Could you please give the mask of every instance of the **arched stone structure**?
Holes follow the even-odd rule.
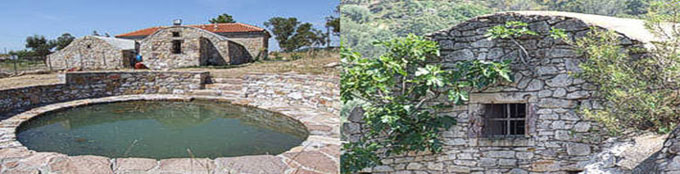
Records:
[[[573,47],[562,41],[553,39],[549,32],[551,28],[564,29],[570,38],[575,39],[583,37],[591,31],[591,27],[613,30],[622,35],[620,44],[625,47],[644,47],[656,37],[645,29],[641,20],[562,12],[525,11],[523,12],[505,12],[476,17],[453,27],[430,34],[429,38],[439,43],[441,51],[440,63],[447,69],[459,61],[468,60],[499,61],[509,59],[513,61],[511,68],[516,81],[511,84],[489,88],[483,91],[472,91],[468,104],[449,108],[443,115],[457,118],[458,124],[442,134],[443,150],[441,154],[411,153],[387,157],[382,160],[384,164],[371,169],[372,173],[416,173],[420,172],[439,173],[574,173],[583,171],[587,165],[598,162],[597,154],[614,143],[605,141],[609,138],[595,122],[586,119],[578,113],[579,108],[602,108],[601,104],[589,99],[597,87],[569,74],[580,71],[579,64],[586,58]],[[504,24],[509,21],[519,21],[527,23],[530,30],[536,31],[538,35],[518,38],[519,42],[526,48],[530,56],[526,65],[518,59],[520,51],[510,40],[496,39],[492,40],[484,36],[491,27]],[[498,108],[507,108],[508,118],[520,118],[513,120],[498,121],[493,113]],[[347,129],[350,141],[355,140],[361,129]],[[357,121],[347,124],[346,128],[359,128],[361,123]],[[497,131],[502,128],[508,131]]]
[[[131,62],[134,56],[135,46],[135,42],[132,40],[112,38],[96,36],[87,36],[76,39],[66,47],[54,53],[48,55],[48,60],[51,66],[55,69],[66,69],[78,67],[84,69],[119,69],[132,67]]]
[[[197,28],[184,26],[174,26],[161,29],[141,40],[140,51],[143,57],[145,65],[152,69],[159,69],[210,65],[225,65],[246,63],[253,59],[243,46],[227,38],[205,30]]]

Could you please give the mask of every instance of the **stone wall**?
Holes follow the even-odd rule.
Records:
[[[268,44],[269,36],[266,32],[240,32],[218,33],[218,34],[226,37],[231,40],[235,41],[244,46],[247,50],[251,57],[255,58],[259,55],[263,56],[268,54]]]
[[[84,69],[114,69],[127,68],[131,67],[130,62],[134,55],[125,52],[129,52],[133,50],[122,50],[110,44],[103,40],[93,36],[84,36],[86,37],[76,39],[73,42],[63,49],[47,56],[51,66],[55,69],[67,69],[77,67]]]
[[[162,29],[142,40],[140,46],[140,52],[144,59],[144,64],[153,69],[159,69],[185,67],[208,65],[226,65],[238,63],[248,62],[253,59],[245,54],[239,54],[245,52],[244,47],[230,46],[238,43],[231,41],[226,38],[211,32],[196,28],[181,26],[175,26]],[[173,41],[181,41],[181,53],[173,53]],[[173,36],[173,32],[179,33],[179,36]],[[230,53],[237,53],[235,56]],[[229,50],[231,49],[239,49],[237,50]]]
[[[208,72],[176,72],[128,71],[115,71],[113,72],[83,72],[69,73],[61,75],[62,81],[57,84],[34,86],[0,90],[0,116],[7,116],[16,111],[37,106],[79,99],[94,98],[119,95],[140,94],[183,94],[195,89],[201,88],[208,76]]]
[[[340,106],[339,95],[339,78],[335,77],[312,75],[288,74],[250,74],[243,77],[243,90],[246,98],[251,98],[260,99],[260,101],[270,101],[273,103],[284,103],[294,105],[300,105],[323,110],[333,113],[338,114]]]
[[[644,172],[638,172],[641,173],[669,173],[671,174],[676,173],[680,173],[680,126],[670,133],[667,139],[663,144],[663,148],[659,151],[647,161],[646,161],[649,167],[645,168]]]
[[[483,91],[472,91],[468,104],[460,106],[453,106],[440,116],[456,117],[457,124],[441,135],[444,144],[442,154],[412,153],[383,157],[383,164],[372,169],[372,173],[538,173],[566,173],[582,171],[596,153],[602,150],[602,142],[607,138],[597,124],[585,119],[577,112],[579,108],[601,109],[601,105],[589,98],[597,87],[573,77],[569,74],[580,71],[578,64],[586,58],[572,47],[562,41],[551,38],[548,33],[551,27],[564,29],[570,38],[579,38],[584,36],[594,24],[583,22],[580,18],[557,15],[524,14],[510,12],[478,17],[457,25],[450,29],[437,32],[429,36],[433,40],[438,42],[441,48],[441,64],[448,69],[461,60],[479,60],[498,61],[508,59],[514,60],[511,66],[515,79],[515,83],[492,87]],[[527,105],[525,124],[526,134],[512,137],[490,138],[482,133],[485,123],[483,113],[486,106],[496,103],[523,103]],[[509,40],[491,40],[483,36],[489,28],[498,25],[503,25],[509,21],[520,21],[528,23],[530,30],[536,31],[539,35],[518,38],[519,42],[526,47],[530,55],[525,64],[519,60],[519,49]],[[362,131],[361,119],[350,119],[351,123],[345,125],[350,141],[356,140]],[[639,42],[623,37],[621,44],[625,46],[639,46]],[[443,99],[437,102],[447,102]]]

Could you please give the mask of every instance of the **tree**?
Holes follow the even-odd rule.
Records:
[[[327,47],[330,47],[331,41],[331,35],[336,36],[340,36],[340,18],[335,16],[328,16],[327,18],[326,16],[326,21],[325,26],[327,31],[325,35],[328,37],[326,37],[327,41],[326,40]],[[339,14],[340,6],[337,6],[335,11],[336,15],[338,12]],[[331,32],[331,30],[332,31],[332,35]]]
[[[311,46],[317,38],[317,29],[314,29],[312,24],[308,23],[300,23],[296,18],[292,17],[288,18],[279,17],[275,17],[270,19],[263,24],[275,35],[275,38],[278,42],[280,47],[285,51],[293,51],[302,47],[307,46]]]
[[[92,36],[100,36],[100,34],[95,30],[93,30]]]
[[[56,50],[60,50],[64,48],[70,44],[75,38],[75,37],[70,34],[70,33],[65,33],[63,34],[55,40],[53,40],[53,44],[56,46]]]
[[[209,22],[213,24],[220,23],[236,23],[236,22],[231,15],[224,13],[215,18],[210,19]]]
[[[314,30],[314,34],[315,36],[312,40],[312,46],[324,46],[324,45],[328,44],[329,40],[326,40],[330,37],[326,33],[320,30]]]
[[[44,36],[38,35],[33,35],[35,36],[30,36],[26,38],[26,43],[25,47],[30,49],[43,59],[43,60],[50,68],[51,70],[51,67],[47,61],[46,56],[51,53],[51,51],[55,46],[56,45],[52,43],[47,40]]]
[[[442,143],[439,136],[440,131],[448,129],[456,123],[455,118],[441,115],[443,109],[455,104],[462,104],[467,100],[469,91],[473,89],[480,89],[501,81],[512,81],[509,65],[510,61],[498,62],[490,62],[475,60],[458,62],[453,69],[443,69],[441,64],[435,63],[439,56],[439,47],[437,43],[415,35],[408,35],[407,37],[377,42],[389,51],[377,58],[365,58],[358,53],[342,47],[341,54],[343,65],[343,70],[341,74],[341,99],[344,104],[354,100],[360,100],[364,102],[362,106],[364,113],[363,121],[369,129],[358,142],[343,143],[344,152],[341,157],[341,172],[347,174],[380,164],[380,156],[388,156],[413,151],[429,151],[435,153],[442,151]],[[448,96],[450,103],[434,104],[430,103],[444,96]]]

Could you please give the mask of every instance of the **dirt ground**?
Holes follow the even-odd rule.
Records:
[[[42,85],[51,84],[59,82],[58,75],[55,73],[52,74],[37,74],[25,75],[14,77],[4,78],[0,78],[0,89],[6,89],[18,87],[21,87],[37,85]]]
[[[245,74],[252,73],[282,73],[293,72],[305,74],[320,74],[332,76],[339,76],[339,64],[340,60],[339,55],[335,54],[336,55],[325,56],[325,58],[305,58],[289,61],[262,61],[241,65],[231,66],[209,67],[184,68],[173,70],[174,71],[209,71],[213,77],[223,78],[234,77],[239,77]],[[58,73],[54,73],[50,74],[33,74],[14,77],[0,78],[0,89],[6,89],[20,87],[58,83],[59,82]],[[329,64],[336,65],[332,67],[328,67]]]

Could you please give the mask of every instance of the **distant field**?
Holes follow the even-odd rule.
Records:
[[[18,72],[27,71],[46,70],[47,68],[43,61],[37,60],[17,60],[17,70]],[[3,60],[5,61],[0,61],[0,73],[8,73],[13,74],[14,72],[14,61],[12,60]]]
[[[264,60],[242,65],[224,66],[204,67],[182,68],[175,71],[209,71],[213,77],[238,77],[250,73],[282,73],[293,72],[305,74],[321,74],[331,76],[339,76],[339,72],[338,68],[340,59],[338,50],[326,51],[328,50],[318,51],[314,56],[305,52],[293,53],[278,53],[279,60]],[[5,78],[0,78],[0,89],[5,89],[9,88],[26,86],[48,84],[59,82],[56,72],[51,74],[36,74]],[[32,61],[34,62],[23,62],[20,66],[25,70],[35,70],[40,68],[47,69],[41,62]],[[13,63],[0,62],[0,71],[13,73]],[[324,67],[332,63],[338,64],[334,67]],[[297,60],[291,60],[291,57],[297,57]]]
[[[217,77],[237,77],[249,73],[280,73],[293,72],[305,74],[322,74],[332,76],[339,76],[339,72],[337,68],[324,67],[327,65],[334,62],[339,63],[340,61],[339,53],[337,50],[329,51],[318,51],[315,56],[305,52],[291,53],[278,53],[279,60],[270,60],[260,61],[243,65],[210,67],[188,68],[184,68],[179,70],[203,70],[210,71],[212,76]],[[269,59],[273,59],[276,57],[270,55]],[[297,57],[297,60],[292,60],[292,57]]]

